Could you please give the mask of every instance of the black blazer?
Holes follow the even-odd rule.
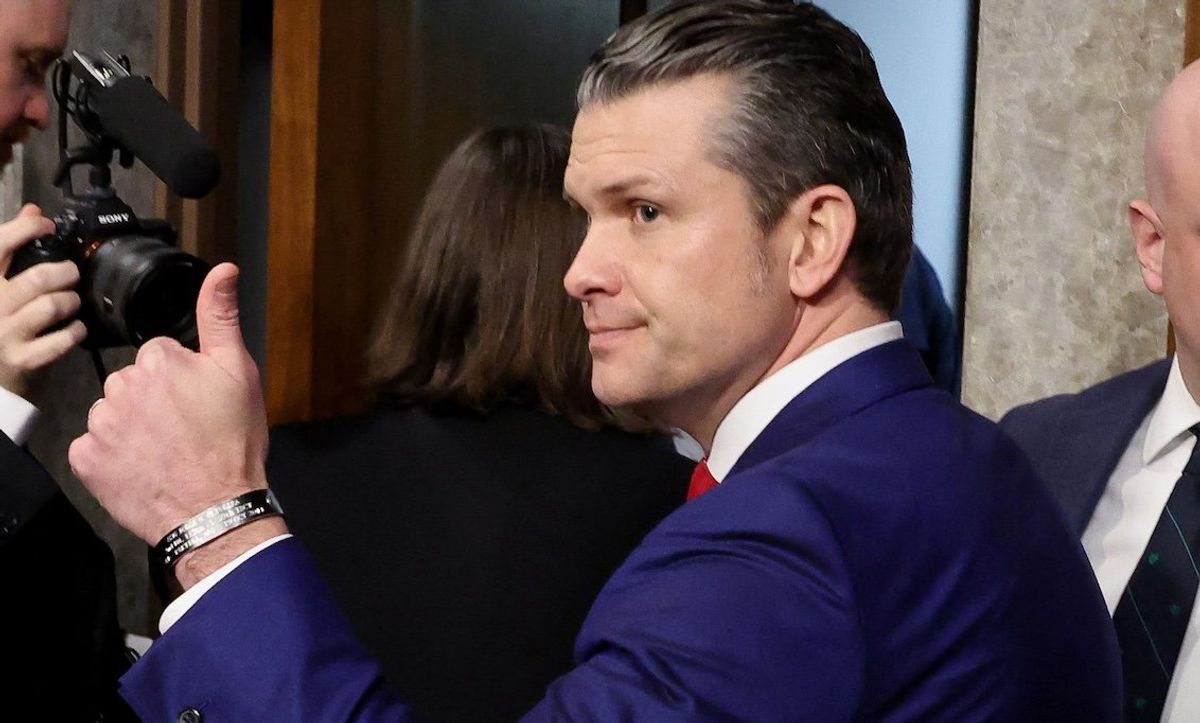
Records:
[[[137,719],[116,693],[118,678],[130,665],[117,619],[114,564],[111,552],[59,490],[56,483],[36,460],[0,433],[0,603],[0,631],[7,654],[6,672],[0,676],[0,697],[5,707],[0,720],[12,715],[50,721],[124,721]]]
[[[541,698],[548,683],[572,668],[572,643],[592,602],[606,580],[648,531],[684,500],[693,463],[673,453],[669,440],[640,437],[615,431],[588,432],[540,411],[507,407],[485,416],[462,412],[432,412],[419,408],[383,409],[357,417],[280,427],[272,433],[267,475],[286,512],[289,526],[309,549],[366,648],[380,660],[389,679],[425,720],[513,720]]]
[[[1112,473],[1137,429],[1162,395],[1172,362],[1169,358],[1120,375],[1075,394],[1058,395],[1015,408],[1001,420],[1000,425],[1029,458],[1078,535],[1082,536]]]

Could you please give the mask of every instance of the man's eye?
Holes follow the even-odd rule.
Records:
[[[635,209],[637,220],[643,223],[647,223],[655,221],[659,217],[660,211],[656,208],[648,204],[638,204]]]
[[[27,59],[23,65],[23,72],[30,83],[41,84],[45,82],[46,73],[48,69],[45,65],[32,59]]]

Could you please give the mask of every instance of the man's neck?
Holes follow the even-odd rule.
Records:
[[[697,405],[682,405],[677,414],[678,422],[667,421],[684,430],[701,444],[706,454],[711,451],[713,438],[719,425],[736,403],[751,390],[773,374],[802,356],[836,339],[889,320],[884,312],[859,299],[844,299],[839,302],[830,301],[801,308],[798,312],[793,334],[771,364],[762,372],[739,384],[732,380],[716,395],[701,407]]]
[[[1181,375],[1188,392],[1195,401],[1200,404],[1200,360],[1197,355],[1190,350],[1181,345],[1176,348],[1176,355],[1179,365]]]

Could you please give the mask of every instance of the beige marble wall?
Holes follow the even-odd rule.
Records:
[[[964,339],[964,403],[995,418],[1013,406],[1054,393],[1074,391],[1160,356],[1165,350],[1166,319],[1162,304],[1142,287],[1125,218],[1126,203],[1142,193],[1141,148],[1146,116],[1159,92],[1179,69],[1183,52],[1185,0],[981,0]]]

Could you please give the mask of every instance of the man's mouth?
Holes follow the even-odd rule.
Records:
[[[614,326],[599,325],[588,326],[589,338],[589,347],[594,351],[611,347],[622,342],[640,327],[640,325]]]

